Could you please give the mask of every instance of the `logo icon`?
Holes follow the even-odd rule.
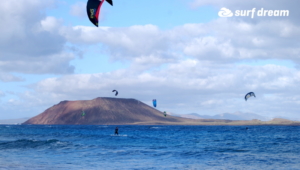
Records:
[[[232,17],[233,15],[232,11],[226,8],[221,8],[219,12],[218,13],[219,16],[222,17]]]

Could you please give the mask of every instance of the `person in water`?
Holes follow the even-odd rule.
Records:
[[[118,135],[118,127],[116,127],[115,130],[115,135]]]

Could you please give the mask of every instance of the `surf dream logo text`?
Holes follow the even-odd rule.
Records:
[[[249,17],[254,18],[255,16],[260,17],[264,16],[264,17],[268,16],[269,17],[285,17],[289,16],[289,10],[267,10],[263,8],[256,10],[256,8],[254,8],[251,10],[235,10],[234,13],[229,9],[225,8],[221,8],[218,14],[221,17],[230,17],[234,16],[241,17]]]

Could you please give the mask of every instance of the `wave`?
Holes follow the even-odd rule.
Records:
[[[110,126],[105,125],[103,126],[98,126],[98,128],[108,128]]]
[[[69,142],[63,142],[56,139],[41,140],[29,139],[17,139],[19,140],[11,141],[0,142],[0,150],[9,149],[18,149],[39,148],[50,148],[48,147],[55,148],[59,148],[64,147],[70,144],[67,143]]]
[[[150,127],[150,129],[161,129],[165,127],[163,127]]]

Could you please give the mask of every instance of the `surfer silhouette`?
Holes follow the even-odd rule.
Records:
[[[115,130],[115,135],[119,135],[118,132],[118,127],[116,127]]]

